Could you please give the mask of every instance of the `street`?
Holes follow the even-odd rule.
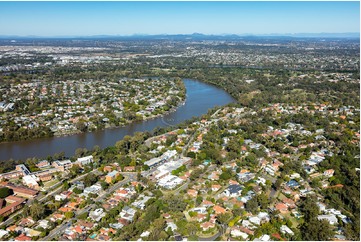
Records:
[[[88,212],[95,208],[95,204],[96,202],[100,202],[108,195],[112,193],[119,188],[130,181],[135,181],[137,176],[136,172],[131,174],[129,173],[124,174],[123,172],[124,178],[124,179],[110,187],[106,192],[99,196],[95,199],[93,204],[89,205],[88,205],[82,209],[77,211],[74,216],[77,216],[85,212]],[[40,240],[44,241],[49,241],[55,238],[63,233],[67,227],[69,227],[74,219],[70,220],[72,221],[66,222],[52,230],[49,234],[49,235]]]

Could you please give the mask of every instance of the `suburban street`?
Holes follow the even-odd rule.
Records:
[[[132,174],[128,172],[124,173],[121,173],[124,175],[124,179],[110,187],[106,192],[104,192],[94,200],[94,204],[88,205],[82,209],[77,211],[74,216],[77,216],[85,212],[88,212],[95,208],[95,203],[100,202],[102,202],[104,198],[112,193],[116,190],[118,189],[125,184],[131,181],[135,181],[136,179],[137,174],[135,173]],[[71,221],[66,221],[62,224],[51,231],[48,236],[44,237],[41,241],[49,241],[55,238],[64,232],[67,227],[71,226],[71,224],[77,220],[73,218]]]

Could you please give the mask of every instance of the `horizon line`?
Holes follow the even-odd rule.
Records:
[[[356,37],[357,34],[360,38],[360,32],[317,32],[311,33],[307,32],[291,33],[262,33],[258,34],[252,33],[244,33],[240,34],[230,33],[221,33],[207,34],[195,32],[193,33],[164,33],[150,34],[144,33],[122,34],[104,34],[82,35],[12,35],[0,34],[0,38],[74,38],[97,37],[140,37],[145,36],[143,37],[162,36],[190,36],[194,35],[213,36],[220,36],[224,37],[231,36],[243,37],[248,36],[273,36],[292,37],[297,35],[311,35],[309,36],[316,35],[353,35],[344,37]],[[303,36],[301,37],[307,37]]]

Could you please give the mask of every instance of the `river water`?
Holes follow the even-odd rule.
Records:
[[[139,131],[151,131],[157,127],[163,127],[176,124],[196,116],[200,116],[207,113],[208,109],[218,106],[225,105],[235,101],[230,95],[221,89],[214,86],[195,80],[183,79],[186,88],[187,98],[185,104],[181,106],[175,111],[168,114],[163,117],[158,117],[154,119],[130,124],[122,127],[110,129],[106,129],[94,132],[90,132],[61,137],[55,137],[26,141],[13,142],[0,144],[0,160],[18,159],[23,160],[33,157],[44,158],[55,153],[64,152],[66,156],[70,156],[74,155],[77,148],[84,148],[91,149],[96,145],[104,148],[108,146],[112,146],[126,135],[131,135]]]

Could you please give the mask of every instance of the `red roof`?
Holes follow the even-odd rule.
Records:
[[[31,238],[25,235],[26,234],[22,234],[15,238],[15,241],[31,241]]]

